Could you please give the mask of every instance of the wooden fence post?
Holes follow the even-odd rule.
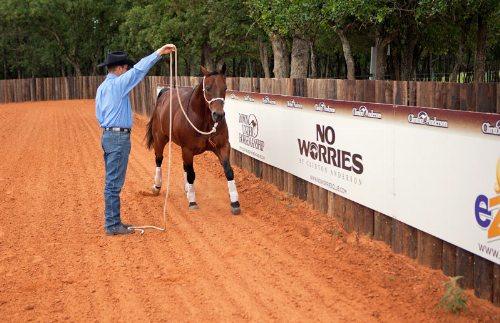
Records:
[[[456,275],[464,277],[458,280],[457,282],[460,287],[466,289],[470,289],[474,288],[474,255],[471,253],[461,248],[457,247],[457,258]]]
[[[500,265],[498,264],[494,264],[493,267],[493,304],[499,307],[500,307]]]
[[[374,214],[374,239],[380,241],[384,241],[387,245],[392,246],[392,218],[389,217],[379,212],[375,211]]]
[[[476,297],[487,300],[491,302],[493,301],[493,263],[477,255],[474,255],[474,293]]]
[[[443,242],[442,240],[431,235],[425,232],[418,230],[418,260],[419,264],[429,267],[433,269],[442,269],[442,262]]]

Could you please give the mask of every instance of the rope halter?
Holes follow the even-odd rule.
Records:
[[[215,101],[220,100],[224,103],[223,104],[225,103],[225,99],[223,98],[214,98],[209,101],[206,96],[205,91],[206,93],[205,80],[205,75],[203,78],[203,93],[205,101],[208,103],[210,109],[210,107],[211,103]]]

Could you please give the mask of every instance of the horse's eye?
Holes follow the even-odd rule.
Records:
[[[210,86],[206,86],[207,93],[208,91],[209,93],[211,89]]]

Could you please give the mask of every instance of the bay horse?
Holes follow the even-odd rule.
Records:
[[[189,210],[198,209],[194,190],[195,173],[193,165],[193,159],[195,155],[201,154],[206,151],[213,151],[218,158],[224,170],[228,183],[231,213],[237,215],[241,212],[236,185],[234,179],[234,173],[230,163],[230,152],[231,148],[228,138],[229,137],[227,124],[225,120],[224,101],[227,88],[225,79],[226,65],[224,64],[220,70],[209,72],[201,65],[201,70],[204,76],[202,82],[193,88],[178,88],[178,91],[164,88],[159,93],[154,112],[147,126],[146,140],[149,150],[152,146],[155,152],[156,172],[152,190],[154,195],[159,195],[162,183],[162,175],[161,166],[163,159],[164,147],[170,140],[181,147],[184,171],[184,186],[189,204]],[[208,132],[215,127],[216,131],[210,135],[203,135],[195,130],[181,110],[183,108],[193,125],[202,132]],[[172,94],[172,120],[170,118],[170,98]],[[172,136],[169,138],[169,128],[172,121]],[[181,108],[177,95],[182,103]]]

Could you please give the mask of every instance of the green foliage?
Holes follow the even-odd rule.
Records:
[[[445,311],[449,311],[452,310],[459,318],[459,310],[462,309],[467,313],[467,309],[466,305],[467,305],[468,296],[462,289],[457,286],[456,281],[461,278],[463,278],[464,277],[460,276],[455,277],[450,277],[449,276],[450,280],[442,284],[446,289],[445,294],[438,305],[435,310],[445,306]]]
[[[472,25],[467,35],[466,50],[469,58],[475,50],[477,34],[477,18],[480,14],[487,21],[489,29],[487,63],[492,68],[500,65],[500,41],[497,36],[500,30],[500,2],[485,0],[424,0],[414,1],[392,0],[146,0],[4,0],[0,3],[1,18],[0,49],[3,67],[0,71],[0,78],[61,76],[62,72],[68,75],[89,75],[105,72],[96,68],[97,63],[103,60],[107,51],[126,50],[133,59],[139,59],[165,43],[175,43],[179,50],[180,72],[187,75],[189,66],[198,66],[208,59],[215,65],[227,61],[233,75],[244,72],[248,65],[260,66],[259,41],[265,42],[272,33],[283,35],[291,47],[291,37],[299,35],[310,42],[316,52],[320,69],[330,68],[330,78],[335,65],[337,72],[344,66],[342,45],[336,31],[345,29],[357,65],[368,66],[370,50],[379,34],[390,37],[391,51],[403,60],[409,43],[417,36],[419,40],[415,52],[422,58],[444,55],[453,62],[464,24],[472,19]]]

